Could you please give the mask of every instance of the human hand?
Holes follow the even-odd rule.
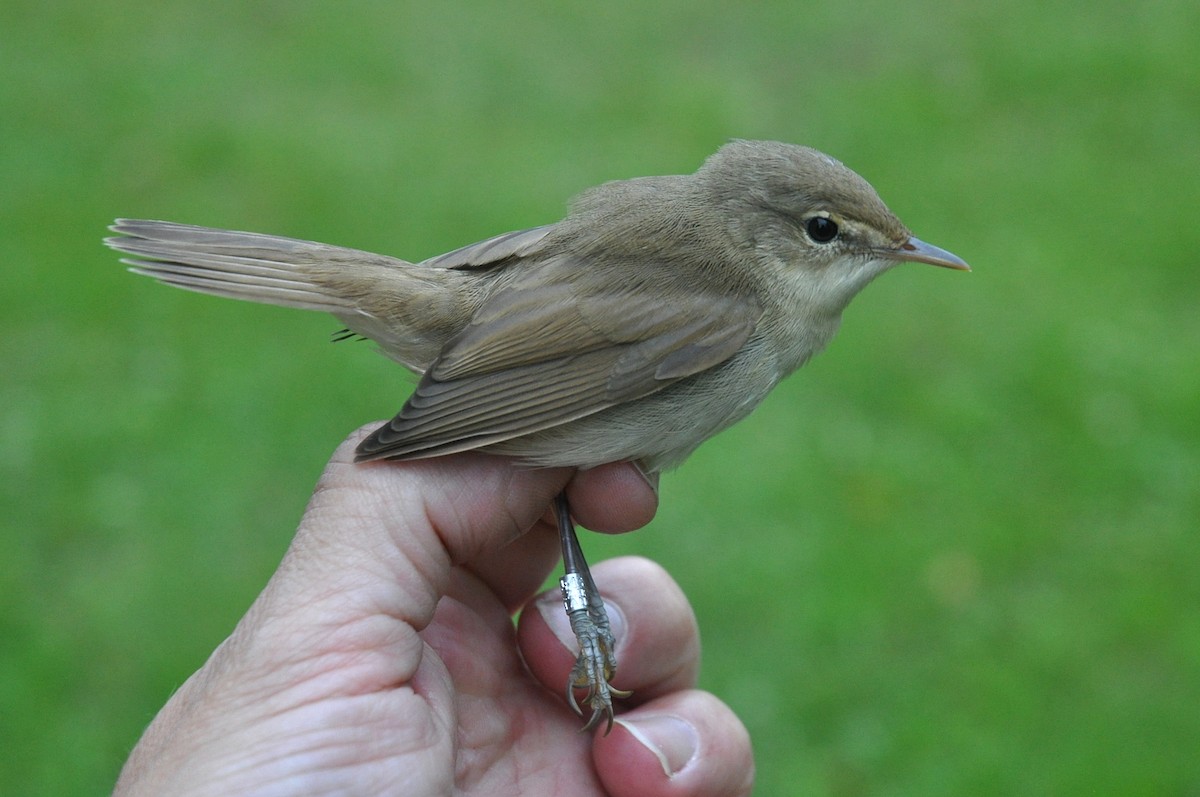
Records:
[[[740,721],[715,697],[693,689],[699,662],[699,641],[694,617],[684,595],[663,570],[647,560],[629,557],[602,563],[593,569],[610,610],[620,666],[614,685],[635,692],[609,735],[582,733],[562,694],[576,652],[557,589],[532,600],[558,559],[558,539],[548,508],[564,484],[577,519],[588,528],[615,533],[639,528],[653,516],[657,496],[631,465],[612,465],[585,471],[516,468],[509,460],[474,453],[415,462],[352,463],[354,445],[369,431],[365,427],[339,447],[319,482],[290,548],[270,582],[228,639],[167,703],[133,751],[117,785],[116,794],[189,794],[620,795],[737,795],[749,793],[754,774],[749,739]],[[525,608],[515,631],[510,615]]]

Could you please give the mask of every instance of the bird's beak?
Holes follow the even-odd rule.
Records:
[[[970,271],[968,264],[960,258],[945,250],[922,241],[915,237],[911,237],[898,248],[880,253],[890,258],[903,262],[918,262],[951,269],[966,271]]]

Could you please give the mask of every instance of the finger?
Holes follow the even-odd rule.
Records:
[[[604,598],[616,643],[617,670],[612,683],[616,688],[634,691],[630,704],[646,702],[659,696],[694,686],[699,668],[700,643],[696,620],[684,594],[670,576],[656,563],[640,557],[624,557],[599,563],[592,572]],[[578,649],[557,590],[550,590],[531,605],[537,610],[522,612],[518,627],[518,642],[527,665],[536,678],[555,694],[562,695]]]
[[[427,626],[447,585],[453,565],[516,538],[534,523],[572,474],[569,469],[521,469],[506,459],[478,454],[464,454],[423,461],[354,464],[354,446],[370,429],[360,429],[338,448],[319,482],[291,547],[240,633],[251,637],[257,624],[276,620],[275,628],[322,630],[309,648],[317,660],[323,652],[351,658],[362,649],[386,650],[395,666],[385,677],[403,681],[421,658],[419,639],[396,628],[396,622],[416,632]]]
[[[632,463],[616,463],[577,473],[566,487],[573,515],[584,528],[609,532],[629,531],[642,527],[652,519],[657,506],[657,495],[646,477]],[[527,603],[542,586],[560,558],[560,543],[552,511],[548,513],[529,532],[500,548],[487,551],[469,565],[470,569],[491,587],[502,603],[512,612]]]
[[[509,543],[483,553],[464,567],[489,588],[488,599],[500,601],[507,611],[507,618],[511,623],[511,615],[530,600],[542,587],[561,559],[559,536],[554,525],[540,519],[529,531]]]
[[[597,737],[593,747],[593,759],[598,776],[612,797],[733,797],[751,793],[754,777],[754,763],[748,732],[730,708],[709,693],[688,690],[667,695],[620,715],[610,735]]]
[[[625,532],[641,528],[650,522],[656,512],[658,500],[657,475],[648,476],[634,463],[625,462],[604,465],[576,473],[567,486],[567,493],[572,512],[579,524],[590,530],[611,533]]]

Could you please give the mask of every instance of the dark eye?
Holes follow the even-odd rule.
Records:
[[[806,222],[805,227],[806,232],[810,239],[817,243],[827,243],[833,240],[837,235],[839,231],[837,223],[827,217],[821,216],[813,216]]]

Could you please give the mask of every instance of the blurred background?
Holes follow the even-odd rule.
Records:
[[[831,349],[781,387],[752,418],[717,438],[663,482],[661,511],[651,527],[631,536],[585,539],[592,559],[637,552],[663,563],[693,598],[706,644],[702,684],[740,712],[755,739],[760,794],[865,795],[1200,794],[1200,389],[1197,251],[1200,247],[1200,5],[1193,2],[1058,4],[609,2],[585,11],[554,3],[261,2],[9,2],[0,11],[0,524],[0,790],[10,794],[93,794],[107,790],[147,721],[231,629],[277,565],[328,453],[356,426],[394,414],[412,382],[365,343],[329,343],[333,318],[188,294],[128,275],[100,241],[113,216],[150,217],[296,236],[419,259],[501,232],[555,221],[578,190],[614,178],[692,171],[729,137],[772,138],[819,147],[867,177],[916,234],[969,260],[971,275],[911,265],[887,274],[854,302]]]

